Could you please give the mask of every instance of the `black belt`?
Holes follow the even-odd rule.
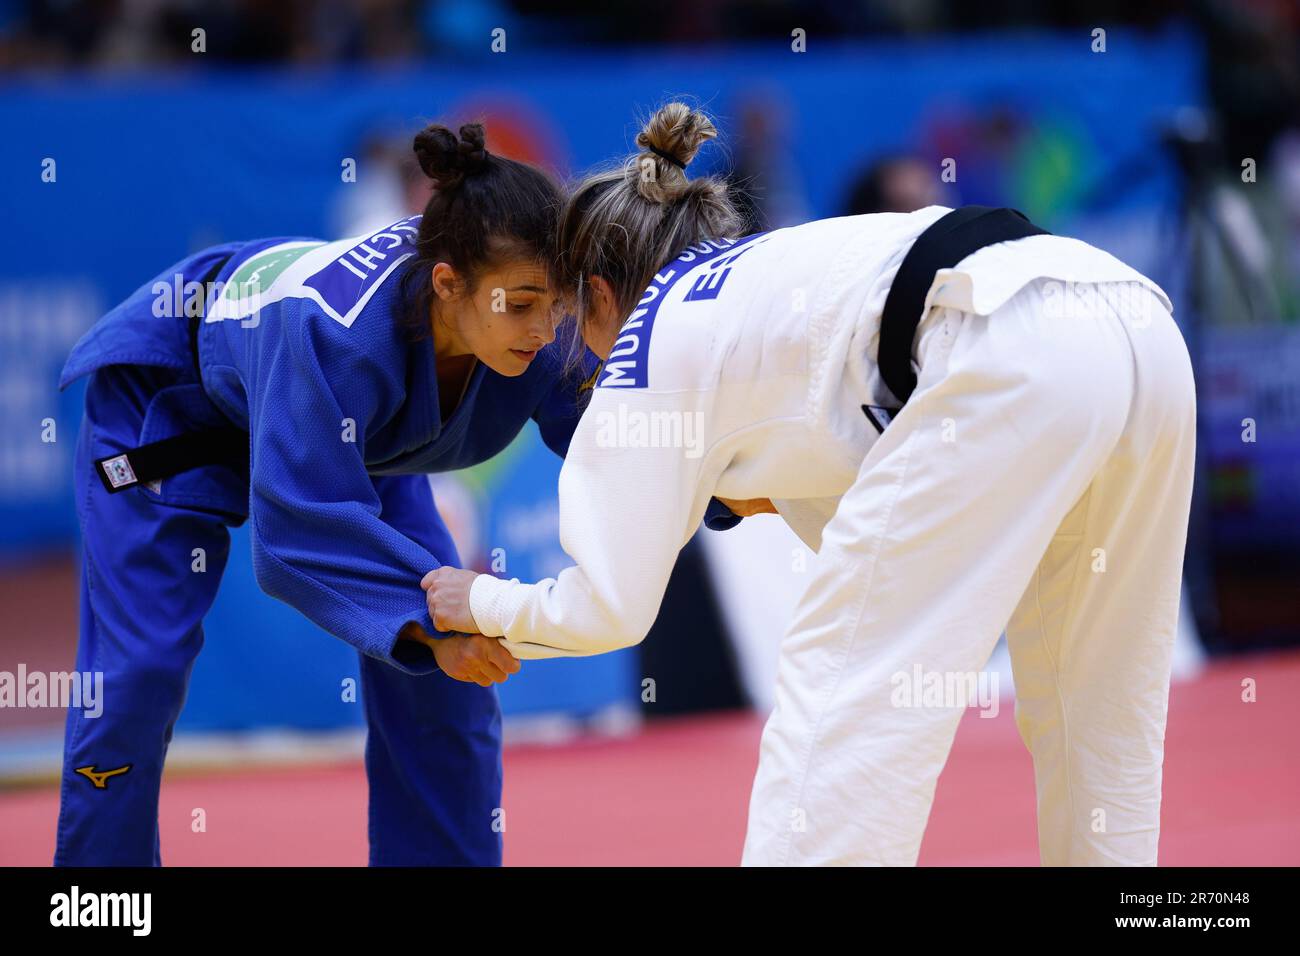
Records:
[[[219,464],[236,466],[249,458],[249,433],[232,426],[197,430],[147,444],[94,461],[95,469],[107,491],[115,493],[143,484],[148,484],[199,467]],[[198,336],[203,315],[189,316],[189,328],[193,361],[198,382],[202,382],[198,345]],[[229,255],[219,260],[210,268],[201,281],[206,303],[209,286],[229,260]]]
[[[932,224],[917,238],[903,260],[888,293],[882,316],[878,353],[878,364],[883,380],[900,403],[906,403],[917,385],[911,357],[913,341],[924,312],[926,298],[938,270],[952,268],[969,255],[991,244],[1049,233],[1029,222],[1024,215],[1013,209],[972,205],[955,209]]]

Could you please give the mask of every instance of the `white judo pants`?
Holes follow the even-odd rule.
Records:
[[[1005,626],[1015,679],[1017,727],[1032,756],[1036,779],[1040,856],[1045,865],[1152,865],[1156,864],[1168,690],[1193,473],[1195,398],[1189,356],[1178,329],[1158,298],[1137,284],[1106,284],[1063,296],[1038,279],[989,317],[936,308],[921,327],[919,388],[871,450],[826,529],[809,585],[782,645],[775,708],[763,733],[743,858],[744,865],[915,865],[937,782],[965,708],[900,697],[899,688],[918,672],[957,682],[982,670]]]

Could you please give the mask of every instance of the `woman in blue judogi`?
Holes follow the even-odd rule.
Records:
[[[492,640],[435,634],[418,581],[430,568],[460,563],[423,475],[475,465],[504,449],[531,417],[549,446],[563,455],[577,420],[582,369],[566,371],[547,270],[560,196],[543,172],[485,151],[482,127],[430,127],[415,137],[416,154],[437,187],[425,213],[362,237],[332,242],[278,239],[226,244],[191,256],[147,284],[102,319],[73,349],[61,384],[90,375],[76,461],[76,492],[84,542],[78,670],[103,672],[106,704],[100,718],[68,712],[56,865],[160,864],[157,812],[162,765],[229,549],[228,528],[250,520],[256,577],[263,588],[359,650],[368,730],[371,864],[499,864],[500,714],[495,688],[518,664]]]

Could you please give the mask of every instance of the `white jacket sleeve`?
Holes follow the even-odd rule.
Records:
[[[709,497],[700,482],[709,437],[701,432],[707,416],[696,409],[699,392],[652,393],[639,389],[597,388],[572,440],[559,480],[560,544],[575,564],[552,578],[529,585],[481,574],[471,587],[470,609],[482,634],[505,637],[504,645],[518,658],[592,655],[634,645],[642,640],[655,620],[678,553],[700,521]]]

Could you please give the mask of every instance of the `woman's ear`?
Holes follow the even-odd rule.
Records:
[[[588,276],[587,283],[590,289],[590,300],[598,323],[604,325],[612,320],[612,314],[615,308],[613,291],[609,283],[602,276]]]
[[[587,347],[600,358],[607,359],[616,341],[621,323],[612,287],[602,276],[590,276],[587,280],[589,291],[589,307],[582,323],[582,334]]]
[[[454,268],[450,264],[443,262],[437,262],[432,269],[432,286],[434,293],[440,300],[447,301],[452,299],[459,295],[461,287],[460,279]]]

